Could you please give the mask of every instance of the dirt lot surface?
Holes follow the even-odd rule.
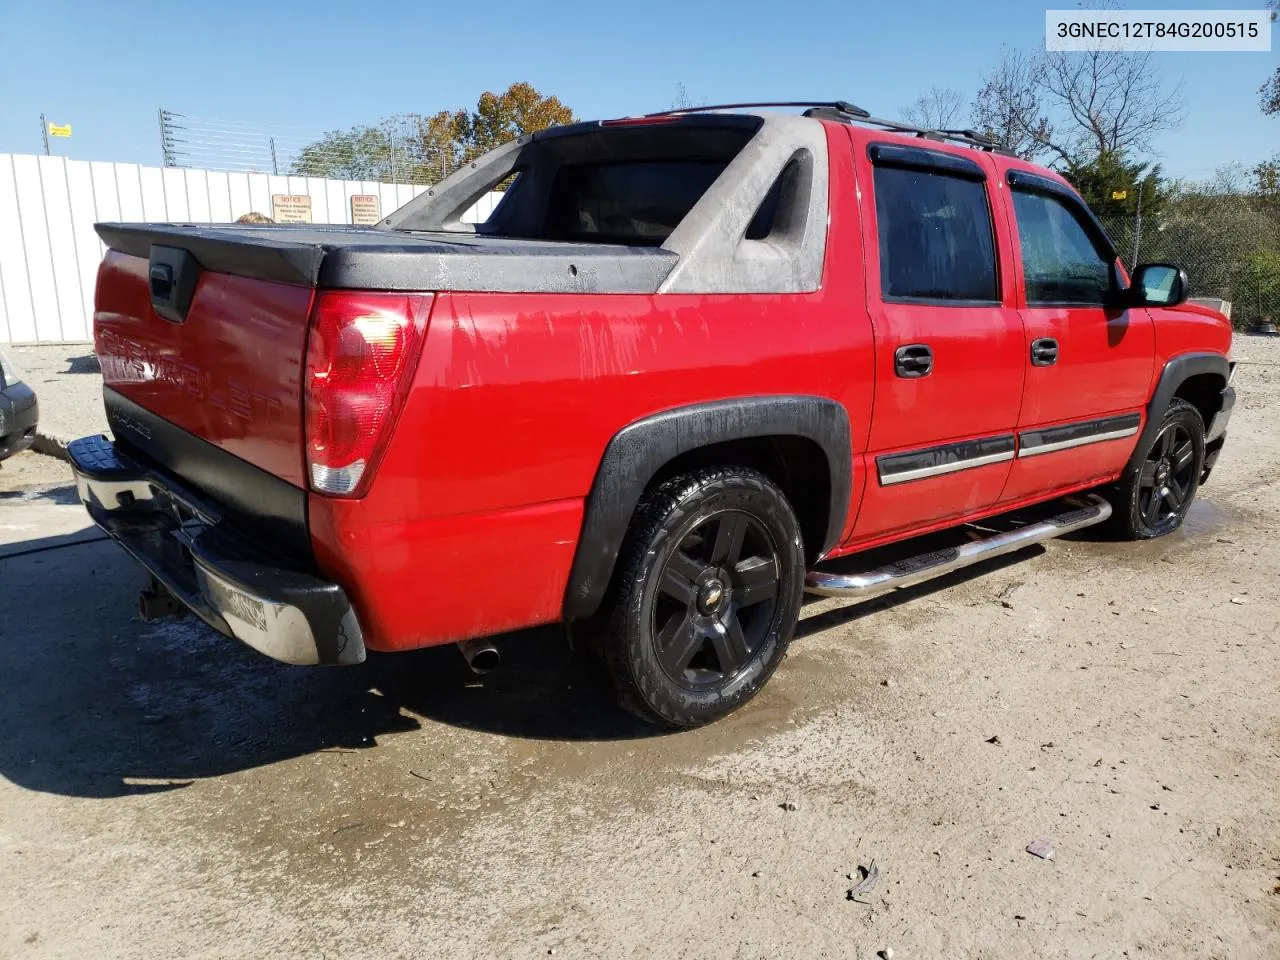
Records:
[[[1224,457],[1183,532],[1153,544],[1058,541],[985,569],[858,607],[811,604],[788,660],[756,703],[707,730],[659,737],[617,715],[548,631],[506,638],[504,670],[480,683],[450,648],[331,672],[280,666],[188,622],[144,626],[136,617],[137,568],[87,526],[61,465],[27,454],[0,469],[0,955],[6,958],[461,957],[855,958],[1030,957],[1274,958],[1280,955],[1280,540],[1280,343],[1247,337],[1237,342],[1239,402]],[[874,860],[879,883],[855,901],[847,893]],[[1053,861],[1024,852],[1038,838],[1055,847]]]
[[[109,432],[102,402],[102,378],[91,342],[18,346],[5,348],[29,385],[35,390],[40,403],[39,433],[57,447],[81,436]]]

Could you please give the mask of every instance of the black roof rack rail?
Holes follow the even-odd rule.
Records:
[[[823,108],[848,117],[863,119],[870,117],[869,111],[848,102],[838,101],[793,101],[747,102],[674,108],[644,115],[650,117],[747,108],[771,108],[792,107]]]
[[[844,111],[832,109],[826,105],[820,105],[805,111],[805,116],[872,125],[895,132],[910,134],[927,139],[960,143],[980,149],[1012,156],[1013,152],[1006,149],[999,143],[972,129],[928,129],[896,121],[872,117],[868,114],[864,116],[852,115]]]
[[[846,101],[778,101],[733,103],[677,108],[643,115],[647,118],[737,109],[766,108],[805,107],[804,116],[871,125],[894,132],[910,134],[926,139],[956,142],[980,149],[1011,156],[1015,155],[996,141],[973,129],[928,129],[896,121],[873,117],[867,110]]]

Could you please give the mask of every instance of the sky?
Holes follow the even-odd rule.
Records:
[[[210,3],[140,0],[0,0],[0,152],[41,153],[40,117],[73,127],[73,137],[50,141],[54,152],[69,158],[160,163],[159,108],[275,133],[286,143],[301,143],[328,130],[375,122],[390,114],[472,106],[480,94],[522,80],[559,97],[585,120],[668,109],[682,83],[694,102],[841,98],[891,118],[932,86],[951,87],[970,97],[1004,45],[1032,50],[1043,42],[1045,5],[1016,0],[908,2],[705,0],[467,2],[228,0]],[[1155,60],[1169,84],[1183,83],[1187,112],[1182,128],[1158,138],[1155,153],[1169,176],[1205,179],[1225,163],[1253,164],[1280,150],[1280,118],[1261,115],[1256,90],[1277,64],[1278,38],[1269,53],[1161,53]],[[1164,1],[1126,4],[1133,9],[1236,8],[1261,4]]]

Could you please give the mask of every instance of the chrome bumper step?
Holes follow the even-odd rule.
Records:
[[[1106,521],[1112,514],[1111,505],[1101,497],[1093,494],[1065,499],[1064,503],[1069,509],[1049,517],[957,546],[942,548],[907,557],[869,570],[847,573],[838,573],[818,569],[807,572],[805,588],[809,594],[848,599],[863,599],[945,575],[965,567],[996,557]]]

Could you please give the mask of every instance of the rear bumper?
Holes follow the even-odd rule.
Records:
[[[25,383],[15,383],[0,391],[0,461],[30,447],[34,443],[38,418],[38,404],[34,392]]]
[[[223,523],[215,505],[204,502],[171,475],[136,462],[104,437],[85,437],[67,446],[79,494],[92,519],[190,610],[215,629],[275,659],[292,664],[355,664],[365,660],[364,632],[343,588],[289,565]]]

